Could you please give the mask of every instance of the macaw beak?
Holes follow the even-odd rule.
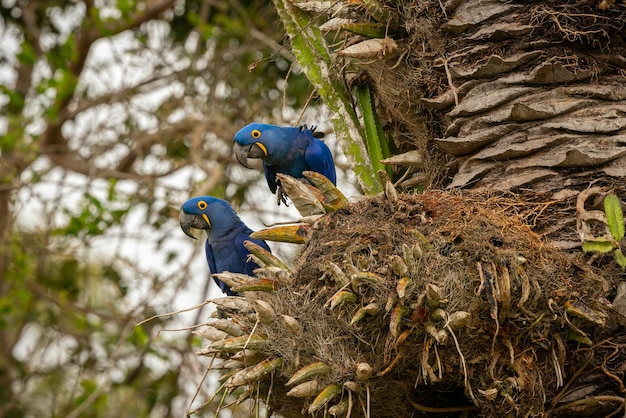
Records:
[[[233,148],[236,158],[241,165],[247,168],[252,168],[248,163],[248,158],[262,158],[268,156],[267,150],[265,146],[259,142],[253,144],[247,145],[241,145],[235,141]]]
[[[181,228],[186,235],[193,239],[198,239],[192,234],[191,229],[202,229],[208,231],[211,227],[210,223],[206,215],[202,215],[188,214],[181,210],[179,217],[179,221]]]

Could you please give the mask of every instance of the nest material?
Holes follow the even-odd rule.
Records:
[[[255,348],[261,359],[274,360],[275,366],[264,375],[241,381],[241,386],[259,386],[268,393],[269,405],[285,417],[304,416],[309,408],[320,417],[324,408],[331,407],[331,412],[350,410],[350,417],[395,417],[437,414],[502,417],[512,416],[568,416],[576,412],[604,414],[621,409],[625,355],[619,347],[626,343],[626,334],[616,335],[618,316],[605,298],[613,286],[578,258],[549,247],[517,217],[506,213],[511,201],[469,194],[429,192],[421,195],[401,195],[395,202],[379,196],[354,203],[318,220],[298,262],[276,292],[245,292],[246,301],[264,301],[276,315],[250,315],[255,309],[234,311],[229,314],[245,333],[252,332],[264,342]],[[286,395],[296,385],[284,385],[297,371],[318,362],[329,366],[305,379],[304,399]],[[582,376],[591,371],[605,375],[586,393]],[[595,407],[577,405],[574,400],[601,394]],[[231,357],[234,351],[210,348],[206,352]],[[317,399],[325,387],[332,397]]]

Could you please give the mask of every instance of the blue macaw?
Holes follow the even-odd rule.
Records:
[[[279,197],[284,201],[282,189],[276,178],[277,173],[285,174],[298,179],[303,178],[303,171],[314,171],[323,175],[336,185],[336,174],[334,162],[331,152],[325,143],[318,138],[324,137],[323,133],[315,131],[315,127],[309,130],[306,126],[294,127],[282,127],[274,125],[258,123],[251,123],[236,133],[234,137],[234,150],[237,160],[245,167],[249,168],[247,158],[261,158],[266,179],[272,193],[279,191]]]
[[[179,217],[180,226],[185,234],[190,237],[196,239],[190,231],[191,228],[206,230],[208,236],[205,245],[205,251],[209,269],[211,274],[226,272],[239,273],[252,275],[254,270],[259,267],[249,256],[249,252],[243,245],[244,241],[251,241],[270,251],[265,241],[252,239],[249,236],[253,231],[240,219],[230,205],[224,200],[209,196],[200,196],[188,200],[182,205]],[[213,277],[220,289],[229,296],[237,295],[229,286],[218,279]]]

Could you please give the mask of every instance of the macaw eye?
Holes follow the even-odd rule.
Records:
[[[208,205],[207,204],[205,201],[199,201],[198,203],[198,207],[201,211],[202,210],[206,209]]]
[[[252,137],[256,139],[260,137],[261,136],[261,132],[260,131],[255,129],[256,130],[252,130],[251,133]]]

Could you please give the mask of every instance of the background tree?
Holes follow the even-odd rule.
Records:
[[[190,357],[188,334],[156,334],[162,328],[177,327],[208,314],[204,310],[181,322],[160,322],[137,328],[133,325],[154,313],[175,309],[185,299],[185,306],[203,301],[207,295],[206,267],[199,252],[188,247],[175,222],[179,205],[193,194],[214,194],[244,208],[263,206],[245,199],[252,194],[260,173],[232,168],[231,141],[235,130],[253,119],[292,124],[311,93],[307,80],[293,65],[291,53],[281,45],[283,32],[275,10],[258,1],[36,2],[17,0],[0,4],[1,51],[0,203],[0,416],[165,416],[181,414],[203,372],[197,358]]]

